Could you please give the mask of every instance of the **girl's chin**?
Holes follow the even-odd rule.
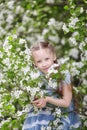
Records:
[[[46,74],[47,74],[48,70],[43,70],[42,72]]]

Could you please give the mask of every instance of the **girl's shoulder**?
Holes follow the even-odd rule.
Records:
[[[71,84],[71,76],[69,71],[67,70],[65,73],[65,79],[62,81],[67,84]]]

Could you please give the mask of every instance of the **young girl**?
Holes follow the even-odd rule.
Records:
[[[68,73],[67,73],[64,81],[61,81],[59,88],[59,92],[57,88],[57,90],[52,89],[47,83],[49,82],[45,80],[46,88],[45,92],[46,91],[48,96],[47,96],[44,98],[40,98],[33,101],[33,104],[39,109],[37,113],[34,113],[34,109],[31,109],[24,123],[23,129],[21,130],[55,130],[59,129],[59,125],[58,128],[52,127],[54,128],[48,129],[48,127],[50,122],[55,120],[55,118],[53,114],[52,115],[52,111],[55,107],[56,108],[60,107],[62,112],[68,113],[67,114],[66,118],[65,116],[60,117],[60,120],[62,124],[62,128],[60,128],[60,130],[71,130],[75,130],[79,128],[80,130],[80,122],[79,117],[76,113],[74,109],[74,106],[72,98],[72,90],[70,78],[70,74]],[[43,75],[47,74],[48,70],[53,64],[57,62],[57,57],[54,49],[52,45],[47,42],[42,42],[42,41],[35,44],[31,47],[32,56],[34,61],[35,66],[42,72]],[[61,98],[58,98],[60,94]]]

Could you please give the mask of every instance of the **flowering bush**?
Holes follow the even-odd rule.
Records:
[[[42,77],[38,69],[33,66],[33,62],[31,56],[31,52],[27,45],[25,40],[21,38],[17,38],[17,36],[16,35],[12,35],[8,37],[7,37],[1,49],[0,50],[0,91],[0,101],[1,103],[0,108],[1,114],[0,112],[1,122],[0,127],[3,129],[9,129],[13,127],[15,128],[19,127],[17,123],[14,127],[14,122],[18,123],[17,122],[17,120],[20,120],[21,123],[19,124],[21,125],[22,122],[21,122],[24,118],[26,114],[29,110],[29,108],[33,107],[32,102],[36,98],[42,97],[45,96],[45,92],[43,92],[40,88],[42,84],[42,80],[43,76]],[[64,74],[65,67],[63,66],[58,69],[59,65],[60,64],[54,64],[51,68],[50,67],[46,76],[43,77],[48,80],[48,84],[55,89],[57,89],[58,85],[58,80],[63,80],[65,75]],[[54,115],[58,117],[61,113],[58,111],[61,109],[56,110],[55,112],[54,110]],[[36,111],[39,109],[35,108],[35,112]],[[57,81],[56,82],[55,81],[53,85],[53,80]]]
[[[39,96],[43,96],[43,93],[38,86],[42,85],[40,83],[41,80],[39,71],[35,68],[34,69],[31,57],[31,53],[30,50],[29,50],[25,40],[20,38],[19,40],[16,35],[12,35],[12,36],[7,37],[3,45],[0,49],[0,103],[1,101],[0,110],[0,118],[1,122],[0,127],[3,129],[10,129],[14,124],[15,121],[17,124],[18,125],[17,120],[21,119],[20,120],[20,122],[23,118],[23,114],[25,114],[29,108],[29,104],[34,100],[35,95]],[[14,126],[14,127],[18,127],[19,126]],[[12,122],[10,121],[13,120]]]
[[[66,64],[62,63],[64,64],[56,63],[54,64],[48,69],[48,73],[46,74],[46,78],[48,81],[48,85],[53,88],[56,89],[58,88],[60,81],[64,80],[65,78],[66,72],[67,72],[66,68]]]
[[[80,113],[82,118],[83,124],[83,128],[84,130],[87,126],[87,96],[87,45],[87,30],[86,32],[87,22],[86,24],[87,19],[86,14],[87,16],[87,1],[85,0],[75,0],[77,1],[70,0],[66,1],[52,0],[48,0],[44,1],[42,0],[38,1],[34,0],[35,1],[29,0],[30,1],[24,0],[26,1],[14,0],[15,1],[10,0],[6,0],[4,1],[0,1],[0,51],[0,56],[1,58],[2,54],[1,52],[2,50],[1,48],[2,46],[6,36],[11,35],[15,31],[18,37],[25,38],[28,43],[36,41],[37,39],[41,39],[44,38],[52,42],[56,47],[58,53],[58,57],[63,57],[63,60],[69,56],[69,60],[67,61],[67,65],[72,76],[74,85],[74,89],[76,90],[76,100],[80,95],[81,99],[82,100],[79,99],[82,109],[82,113]],[[0,102],[2,98],[3,99],[0,105],[0,117],[1,117],[1,111],[2,113],[2,118],[0,118],[0,125],[5,121],[1,121],[4,117],[4,110],[1,109],[4,103],[8,103],[8,100],[10,100],[9,93],[7,96],[6,93],[7,93],[5,89],[3,91],[6,97],[2,96],[2,92],[0,92]],[[20,125],[21,127],[21,120],[17,123],[13,117],[14,120],[12,124],[15,127]],[[2,73],[1,64],[0,67],[0,78],[1,78],[0,83],[1,85],[2,77],[3,77]],[[9,118],[5,124],[11,124],[11,119]],[[3,78],[3,86],[0,91],[1,91],[5,84]],[[6,106],[2,109],[8,109],[10,108]],[[8,129],[6,126],[2,129]],[[0,58],[0,59],[0,64],[2,60]],[[7,119],[7,116],[4,118]],[[16,103],[17,105],[17,100]],[[5,110],[8,111],[10,110]]]
[[[87,100],[86,98],[87,96],[87,68],[87,40],[86,29],[87,25],[86,20],[87,18],[85,17],[87,13],[86,7],[87,1],[82,1],[82,2],[81,6],[79,2],[79,6],[77,1],[77,4],[75,1],[69,0],[69,5],[67,5],[63,8],[68,11],[69,11],[70,16],[69,16],[67,21],[63,26],[63,30],[66,35],[69,34],[70,34],[68,38],[68,42],[70,46],[69,52],[68,50],[67,53],[70,57],[71,59],[68,65],[69,66],[73,81],[75,93],[75,98],[78,99],[79,104],[78,108],[80,112],[79,114],[80,114],[82,121],[83,129],[86,129],[87,125],[87,107],[85,105]],[[86,100],[84,100],[85,98]]]

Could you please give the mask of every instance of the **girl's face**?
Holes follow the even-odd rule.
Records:
[[[53,65],[55,60],[56,60],[56,56],[49,48],[45,48],[45,49],[36,50],[32,52],[32,57],[33,55],[34,62],[38,69],[44,73],[47,73],[48,69]]]

